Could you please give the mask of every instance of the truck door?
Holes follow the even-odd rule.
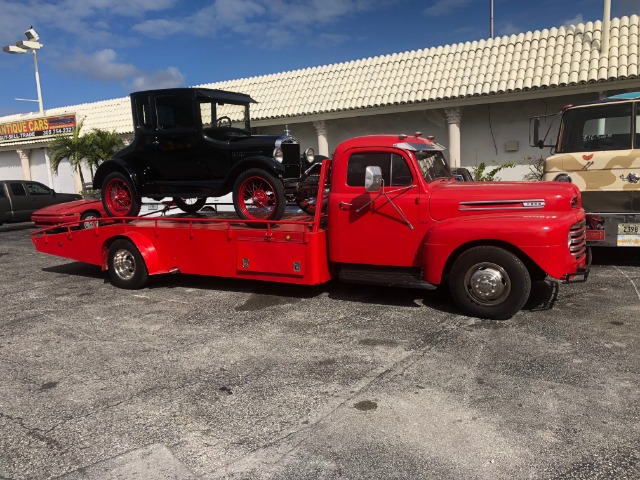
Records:
[[[421,244],[428,225],[420,218],[422,189],[418,174],[413,167],[413,163],[397,150],[372,150],[358,149],[351,152],[348,159],[347,168],[333,174],[344,175],[343,179],[334,178],[334,183],[339,180],[340,190],[331,192],[331,204],[337,203],[338,208],[332,208],[331,215],[336,214],[330,221],[330,228],[337,229],[338,235],[331,234],[331,260],[342,263],[413,267],[420,266]],[[379,192],[366,192],[365,187],[365,171],[367,166],[377,166],[381,168],[383,177],[383,186]],[[422,208],[427,209],[426,203]]]
[[[7,195],[5,191],[5,185],[0,182],[0,225],[4,222],[8,222],[12,220],[11,209],[11,204]]]
[[[31,198],[28,196],[23,182],[9,182],[7,185],[11,199],[11,204],[13,212],[13,221],[26,221],[30,220],[31,211],[35,210],[32,205]]]

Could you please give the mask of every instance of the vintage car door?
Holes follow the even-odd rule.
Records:
[[[331,174],[345,175],[342,179],[334,178],[334,186],[338,180],[340,185],[339,191],[331,191],[331,203],[337,202],[338,209],[332,208],[331,214],[337,213],[331,224],[332,229],[336,227],[338,235],[332,235],[331,252],[331,260],[342,263],[412,267],[420,267],[421,244],[427,228],[421,216],[422,187],[419,174],[414,169],[405,152],[392,149],[354,149],[349,154],[347,168]],[[381,168],[383,179],[382,188],[377,192],[368,192],[365,188],[365,171],[368,166],[377,166]],[[426,203],[422,208],[427,211]]]
[[[180,183],[186,181],[202,181],[209,177],[205,164],[201,161],[200,150],[201,135],[196,120],[195,103],[192,95],[188,92],[180,95],[158,95],[155,99],[157,126],[153,143],[156,153],[152,166],[158,183]]]

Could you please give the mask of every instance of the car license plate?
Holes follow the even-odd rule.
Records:
[[[618,225],[618,235],[640,235],[640,223],[622,223]]]

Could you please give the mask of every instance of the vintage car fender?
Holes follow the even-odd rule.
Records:
[[[261,168],[272,174],[277,178],[280,178],[285,172],[285,166],[269,157],[262,156],[246,157],[234,164],[229,173],[225,182],[223,189],[230,192],[232,189],[236,178],[243,172],[251,168]]]
[[[102,189],[102,184],[107,175],[117,171],[130,177],[136,194],[140,195],[138,187],[141,179],[139,174],[136,169],[132,168],[127,162],[119,158],[114,158],[101,164],[96,171],[93,181],[93,189]]]
[[[584,211],[580,209],[566,212],[553,212],[510,215],[486,215],[457,217],[437,223],[428,231],[423,247],[423,264],[425,280],[433,284],[441,284],[443,275],[457,255],[468,248],[478,245],[493,245],[502,246],[515,253],[525,260],[528,258],[545,272],[555,278],[561,278],[566,274],[576,270],[576,259],[569,253],[568,238],[570,227],[584,218]]]
[[[161,261],[160,256],[152,242],[148,237],[138,232],[133,231],[129,232],[125,232],[109,239],[109,242],[103,246],[103,256],[102,269],[107,271],[107,253],[112,242],[118,239],[126,238],[133,242],[144,259],[149,275],[168,273],[169,271],[168,267],[164,266]]]

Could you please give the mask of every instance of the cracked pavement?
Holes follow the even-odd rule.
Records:
[[[330,283],[316,288],[179,275],[154,279],[150,288],[131,292],[112,287],[98,268],[36,252],[30,241],[30,224],[0,226],[0,266],[3,272],[0,294],[0,479],[314,479],[318,478],[615,479],[640,478],[640,292],[640,251],[597,251],[591,275],[586,284],[560,285],[548,281],[537,285],[525,310],[505,322],[482,321],[460,315],[450,299],[441,293]]]

